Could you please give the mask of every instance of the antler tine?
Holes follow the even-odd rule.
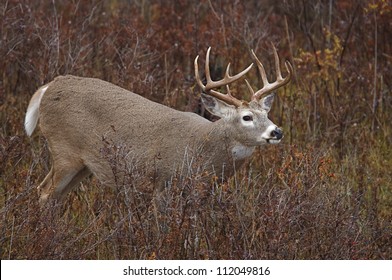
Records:
[[[254,95],[254,91],[250,84],[247,80],[246,78],[245,80],[246,84],[249,92],[250,92],[252,96]]]
[[[205,93],[218,99],[221,100],[230,105],[235,105],[233,106],[240,107],[243,103],[243,101],[239,100],[232,96],[229,89],[227,94],[223,94],[217,91],[213,90],[214,89],[223,86],[227,86],[235,81],[239,79],[247,73],[252,67],[253,63],[245,69],[239,73],[233,76],[230,76],[230,62],[227,67],[224,78],[218,81],[213,81],[211,78],[209,66],[209,59],[211,47],[209,47],[207,51],[206,56],[205,73],[207,82],[205,86],[200,78],[198,67],[198,56],[196,57],[194,62],[195,72],[195,77],[198,84]]]
[[[200,78],[198,67],[198,61],[199,55],[197,55],[194,61],[195,77],[196,81],[200,87],[204,92],[205,88],[205,87],[203,83]]]
[[[212,81],[210,73],[209,62],[211,47],[209,47],[206,54],[205,65],[205,73],[207,82],[206,89],[207,91],[208,89],[207,87]]]
[[[275,46],[271,43],[273,49],[275,62],[276,74],[277,78],[275,82],[269,84],[264,67],[260,61],[255,54],[252,49],[252,55],[255,60],[259,70],[263,83],[263,88],[257,91],[253,95],[252,100],[260,100],[261,96],[287,84],[291,79],[292,74],[293,70],[291,63],[289,61],[285,61],[285,66],[288,74],[284,79],[282,76],[280,66],[280,60]]]
[[[252,55],[255,60],[260,74],[262,79],[263,85],[265,85],[269,84],[265,70],[264,66],[262,64],[258,58],[257,57],[253,50],[251,50]]]
[[[273,50],[275,62],[275,67],[276,71],[277,81],[279,81],[283,80],[281,73],[280,66],[280,59],[276,49],[274,45],[271,43],[272,48]]]

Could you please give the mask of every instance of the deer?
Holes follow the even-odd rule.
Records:
[[[286,77],[282,77],[278,53],[272,43],[276,72],[276,80],[269,83],[264,67],[253,51],[251,52],[254,62],[238,74],[230,75],[230,63],[228,64],[223,78],[216,81],[212,80],[210,72],[210,55],[211,47],[206,51],[205,66],[205,85],[199,73],[198,56],[194,60],[195,79],[202,91],[201,100],[207,110],[219,119],[213,122],[195,113],[179,111],[148,99],[142,96],[100,79],[74,76],[70,75],[60,76],[36,90],[29,103],[24,122],[26,134],[31,137],[38,123],[41,133],[46,139],[51,158],[51,167],[49,172],[37,188],[40,204],[52,199],[60,201],[86,177],[93,174],[102,185],[116,185],[115,176],[109,162],[102,156],[103,138],[126,145],[134,161],[135,168],[145,169],[145,175],[158,191],[164,189],[178,172],[188,172],[193,160],[202,161],[201,169],[207,178],[215,176],[223,180],[230,177],[253,153],[256,147],[266,144],[277,144],[283,139],[283,131],[267,117],[274,99],[275,90],[287,84],[292,77],[293,67],[289,61],[285,61]],[[262,88],[255,91],[245,78],[246,86],[251,94],[251,101],[239,100],[231,94],[229,85],[245,76],[252,68],[255,62],[263,84]],[[226,87],[225,93],[218,91],[221,87]]]

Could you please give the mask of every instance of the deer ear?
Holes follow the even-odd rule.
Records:
[[[235,109],[235,107],[231,105],[226,104],[226,103],[211,96],[202,93],[201,96],[202,101],[206,109],[212,114],[221,118],[224,118],[230,115]]]
[[[275,94],[273,93],[271,93],[260,100],[259,103],[264,110],[268,112],[271,110],[269,109],[271,109]]]

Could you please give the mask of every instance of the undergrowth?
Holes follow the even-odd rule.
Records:
[[[144,1],[132,3],[125,1],[9,1],[0,3],[0,126],[0,259],[392,259],[392,172],[391,125],[392,121],[390,24],[392,11],[387,1],[314,1],[310,2],[284,1],[277,3],[270,1]],[[281,145],[259,147],[250,160],[226,182],[203,182],[197,174],[185,177],[174,177],[171,185],[161,193],[155,193],[142,174],[111,161],[111,165],[129,176],[114,188],[103,186],[93,177],[86,179],[60,203],[52,202],[44,207],[39,207],[36,187],[50,169],[50,157],[45,139],[37,132],[30,139],[24,134],[23,119],[28,102],[35,90],[58,75],[69,74],[101,78],[171,107],[204,114],[199,105],[199,91],[193,77],[193,58],[211,46],[214,50],[211,73],[214,79],[222,77],[226,63],[231,60],[234,69],[241,69],[250,62],[250,49],[254,49],[272,78],[274,68],[269,41],[274,42],[282,58],[290,59],[295,69],[295,76],[291,84],[277,94],[277,99],[270,114],[275,123],[282,125],[285,135]],[[248,76],[255,88],[260,83],[257,72]],[[245,87],[240,84],[232,93],[239,96]]]

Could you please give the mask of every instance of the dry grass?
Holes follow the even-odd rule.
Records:
[[[163,1],[142,1],[142,6],[121,1],[87,2],[33,3],[29,1],[7,1],[1,4],[0,81],[0,259],[392,259],[392,173],[391,125],[392,121],[390,23],[392,10],[384,1],[366,2],[338,1],[330,9],[322,0],[311,3],[259,1],[232,2],[228,1],[197,2],[181,0],[170,3]],[[173,184],[159,196],[159,212],[154,211],[152,190],[145,182],[144,176],[113,159],[108,146],[106,161],[128,176],[113,189],[104,187],[93,178],[88,179],[61,204],[53,204],[40,210],[35,187],[49,171],[50,159],[45,140],[38,134],[29,140],[23,132],[23,117],[31,94],[41,85],[57,75],[68,73],[105,79],[149,98],[182,110],[198,112],[197,88],[193,79],[192,59],[210,44],[216,52],[214,75],[222,75],[223,57],[231,57],[237,70],[249,62],[249,49],[254,47],[268,69],[273,69],[271,56],[268,52],[268,39],[278,44],[280,53],[294,62],[297,77],[279,96],[271,115],[275,123],[282,124],[286,135],[282,145],[261,147],[245,167],[227,182],[201,183],[198,174],[173,178]]]

